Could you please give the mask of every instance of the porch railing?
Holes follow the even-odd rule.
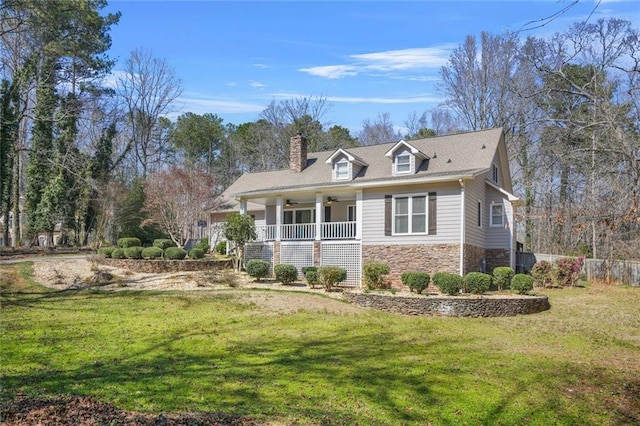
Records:
[[[356,235],[356,222],[329,222],[321,224],[321,240],[342,240],[355,239]],[[280,239],[284,241],[291,240],[314,240],[316,236],[316,223],[309,223],[307,224],[288,224],[280,226]],[[277,225],[256,225],[256,241],[272,241],[276,239],[277,233]]]

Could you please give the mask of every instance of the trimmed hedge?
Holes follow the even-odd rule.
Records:
[[[521,294],[526,294],[533,289],[534,282],[534,278],[529,275],[525,274],[516,274],[511,281],[510,287],[512,291]]]
[[[161,249],[164,250],[170,247],[176,247],[176,244],[170,239],[155,239],[153,242],[153,246]]]
[[[106,257],[107,258],[111,258],[112,254],[112,252],[117,248],[115,247],[109,246],[107,247],[102,247],[98,249],[97,253]]]
[[[363,273],[366,285],[368,289],[376,289],[384,287],[384,276],[390,273],[390,269],[389,265],[380,262],[372,261],[368,261],[363,266]]]
[[[259,259],[253,259],[246,262],[245,269],[248,274],[256,279],[259,283],[261,279],[269,275],[270,264],[266,261]]]
[[[514,275],[514,270],[510,267],[496,267],[493,271],[494,282],[497,286],[498,290],[508,289],[511,281]]]
[[[227,241],[219,241],[215,246],[215,252],[220,253],[218,254],[226,255],[227,243]]]
[[[487,274],[479,272],[470,272],[464,277],[464,281],[466,292],[476,294],[482,294],[486,292],[490,289],[492,282],[492,277]]]
[[[204,258],[205,254],[205,251],[198,247],[194,247],[188,252],[189,258],[194,259],[200,259]]]
[[[124,237],[117,240],[117,245],[119,248],[140,247],[142,246],[141,240],[139,238],[135,237]]]
[[[313,288],[318,284],[318,268],[314,266],[308,266],[306,267],[302,267],[301,269],[304,276],[308,284]]]
[[[275,279],[285,284],[290,284],[294,282],[297,278],[297,269],[294,265],[286,264],[279,264],[274,266],[274,271]]]
[[[198,243],[192,248],[197,248],[203,250],[204,253],[208,253],[210,250],[209,242],[207,237],[205,237],[201,239],[199,243]]]
[[[416,293],[420,294],[427,288],[430,281],[430,275],[425,272],[419,272],[406,272],[401,275],[402,284],[409,287],[411,292],[415,291]]]
[[[125,257],[124,249],[120,248],[117,248],[112,251],[111,256],[114,259],[124,259]]]
[[[464,282],[463,278],[459,275],[451,273],[442,272],[438,272],[433,275],[432,280],[434,284],[438,287],[441,292],[450,295],[459,295],[463,287]]]
[[[141,259],[144,248],[139,246],[131,246],[133,247],[128,247],[123,249],[124,251],[125,257],[129,259]]]
[[[170,260],[180,260],[184,259],[187,255],[187,253],[184,249],[177,247],[168,247],[168,248],[164,250],[164,258]]]
[[[346,280],[347,274],[346,269],[335,266],[323,266],[318,269],[318,276],[319,280],[323,285],[327,291],[331,290],[335,284],[337,284]]]
[[[154,259],[161,258],[163,254],[163,250],[161,248],[154,246],[150,247],[148,247],[144,248],[141,254],[142,254],[142,258],[147,259]]]

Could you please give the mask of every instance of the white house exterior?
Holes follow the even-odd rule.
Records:
[[[512,184],[502,129],[482,131],[324,152],[306,153],[306,139],[299,135],[291,138],[291,160],[289,169],[243,175],[222,194],[224,209],[211,212],[212,233],[230,211],[254,215],[259,238],[247,248],[247,258],[263,258],[272,264],[285,263],[303,266],[337,265],[348,269],[348,285],[361,286],[361,270],[364,262],[375,260],[390,264],[390,278],[395,285],[400,285],[400,275],[405,271],[452,272],[461,274],[481,270],[491,271],[496,266],[515,266],[514,208],[521,201],[512,194]]]

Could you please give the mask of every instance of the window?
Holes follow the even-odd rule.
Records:
[[[336,180],[341,180],[350,178],[349,177],[349,163],[346,161],[341,161],[336,163],[335,176]]]
[[[285,210],[283,213],[283,224],[294,224],[315,223],[315,209],[299,209],[297,210]]]
[[[414,196],[395,197],[394,208],[394,234],[423,234],[427,232],[427,199],[426,195],[412,195]]]
[[[495,227],[504,226],[504,206],[501,204],[491,204],[491,226]]]
[[[481,228],[482,226],[482,204],[479,200],[477,204],[477,226]]]
[[[396,157],[396,173],[400,174],[401,173],[406,173],[410,172],[410,154],[401,154]]]
[[[349,205],[348,208],[348,221],[353,222],[357,221],[356,220],[356,206],[354,205]]]
[[[498,168],[496,164],[492,164],[492,180],[496,183],[498,183],[498,179],[499,177],[498,172]]]

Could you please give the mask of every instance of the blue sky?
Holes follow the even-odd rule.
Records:
[[[112,47],[109,55],[119,61],[113,71],[119,71],[132,49],[149,48],[155,56],[167,59],[182,80],[183,93],[178,102],[179,112],[215,113],[229,123],[239,124],[257,119],[260,113],[270,102],[297,97],[321,96],[327,99],[331,107],[323,121],[359,131],[364,119],[374,119],[381,113],[389,113],[396,126],[401,126],[411,112],[421,113],[438,105],[443,99],[437,88],[440,67],[446,64],[451,50],[463,42],[466,35],[487,31],[495,34],[539,26],[535,21],[551,16],[568,7],[567,11],[542,27],[522,32],[523,36],[544,36],[559,31],[580,20],[616,17],[630,20],[640,29],[640,2],[636,0],[617,0],[457,1],[368,2],[249,1],[135,1],[111,0],[105,11],[122,13],[120,23],[111,29]]]

